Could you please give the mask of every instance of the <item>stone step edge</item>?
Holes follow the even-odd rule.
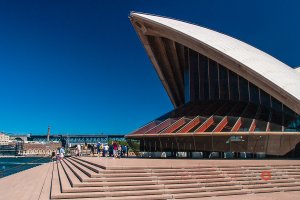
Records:
[[[64,159],[70,163],[85,174],[89,177],[91,178],[95,173],[95,172],[82,165],[81,164],[70,159]]]
[[[71,157],[66,159],[70,159],[73,160],[73,161],[78,163],[84,166],[89,169],[98,174],[101,173],[102,173],[103,169],[99,170],[100,169],[95,168],[96,166],[90,164],[82,161],[78,159],[73,158],[75,157]]]

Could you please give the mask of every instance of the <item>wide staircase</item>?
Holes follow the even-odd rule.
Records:
[[[215,166],[189,166],[187,162],[186,167],[168,167],[170,168],[158,167],[147,168],[139,167],[106,167],[79,157],[70,157],[58,162],[53,162],[53,170],[51,188],[51,199],[81,199],[124,200],[185,199],[198,199],[202,197],[216,197],[221,196],[279,192],[300,191],[300,165],[261,165]],[[123,159],[125,163],[127,159]]]

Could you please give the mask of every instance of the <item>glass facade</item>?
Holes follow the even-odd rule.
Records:
[[[254,131],[261,131],[265,128],[269,129],[269,131],[300,131],[299,126],[299,115],[289,109],[276,99],[263,90],[259,88],[254,84],[218,63],[211,59],[191,49],[184,47],[185,67],[184,65],[185,103],[192,102],[190,103],[209,101],[219,101],[236,102],[240,105],[233,105],[239,113],[238,115],[236,111],[233,111],[236,117],[242,116],[263,121],[258,123]],[[247,120],[243,120],[243,125],[247,124],[248,129],[252,123]],[[272,126],[268,125],[267,122],[271,122]],[[242,126],[240,130],[246,130]],[[204,111],[203,114],[207,114]]]

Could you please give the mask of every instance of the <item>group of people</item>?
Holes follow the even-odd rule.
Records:
[[[87,144],[83,145],[83,147],[79,144],[77,144],[76,149],[76,155],[78,156],[82,156],[82,149],[86,150],[86,152],[90,152],[93,156],[97,153],[98,157],[108,157],[119,158],[127,156],[128,158],[128,148],[126,145],[122,145],[118,143],[114,140],[111,144],[103,143],[98,142],[96,145],[91,144]],[[54,150],[52,153],[52,159],[55,160],[59,161],[63,159],[65,155],[65,151],[64,147],[60,147],[62,148],[58,148],[56,152]]]
[[[81,156],[82,154],[82,149],[89,150],[90,152],[93,156],[97,153],[98,157],[110,157],[119,158],[123,157],[128,156],[128,148],[126,145],[122,145],[118,143],[115,141],[113,141],[110,145],[106,143],[101,143],[99,141],[96,145],[90,144],[86,144],[82,147],[81,146],[80,144],[77,145],[76,150],[76,154],[77,156]]]

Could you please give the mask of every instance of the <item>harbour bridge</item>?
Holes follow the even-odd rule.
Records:
[[[99,142],[102,143],[107,143],[111,140],[116,141],[121,141],[125,140],[124,135],[118,134],[69,134],[58,134],[56,135],[50,135],[49,138],[49,142],[65,142],[69,144],[85,144],[83,143],[94,144]],[[26,139],[29,141],[39,142],[41,143],[46,142],[44,143],[48,142],[48,139],[46,134],[44,135],[31,135]]]

